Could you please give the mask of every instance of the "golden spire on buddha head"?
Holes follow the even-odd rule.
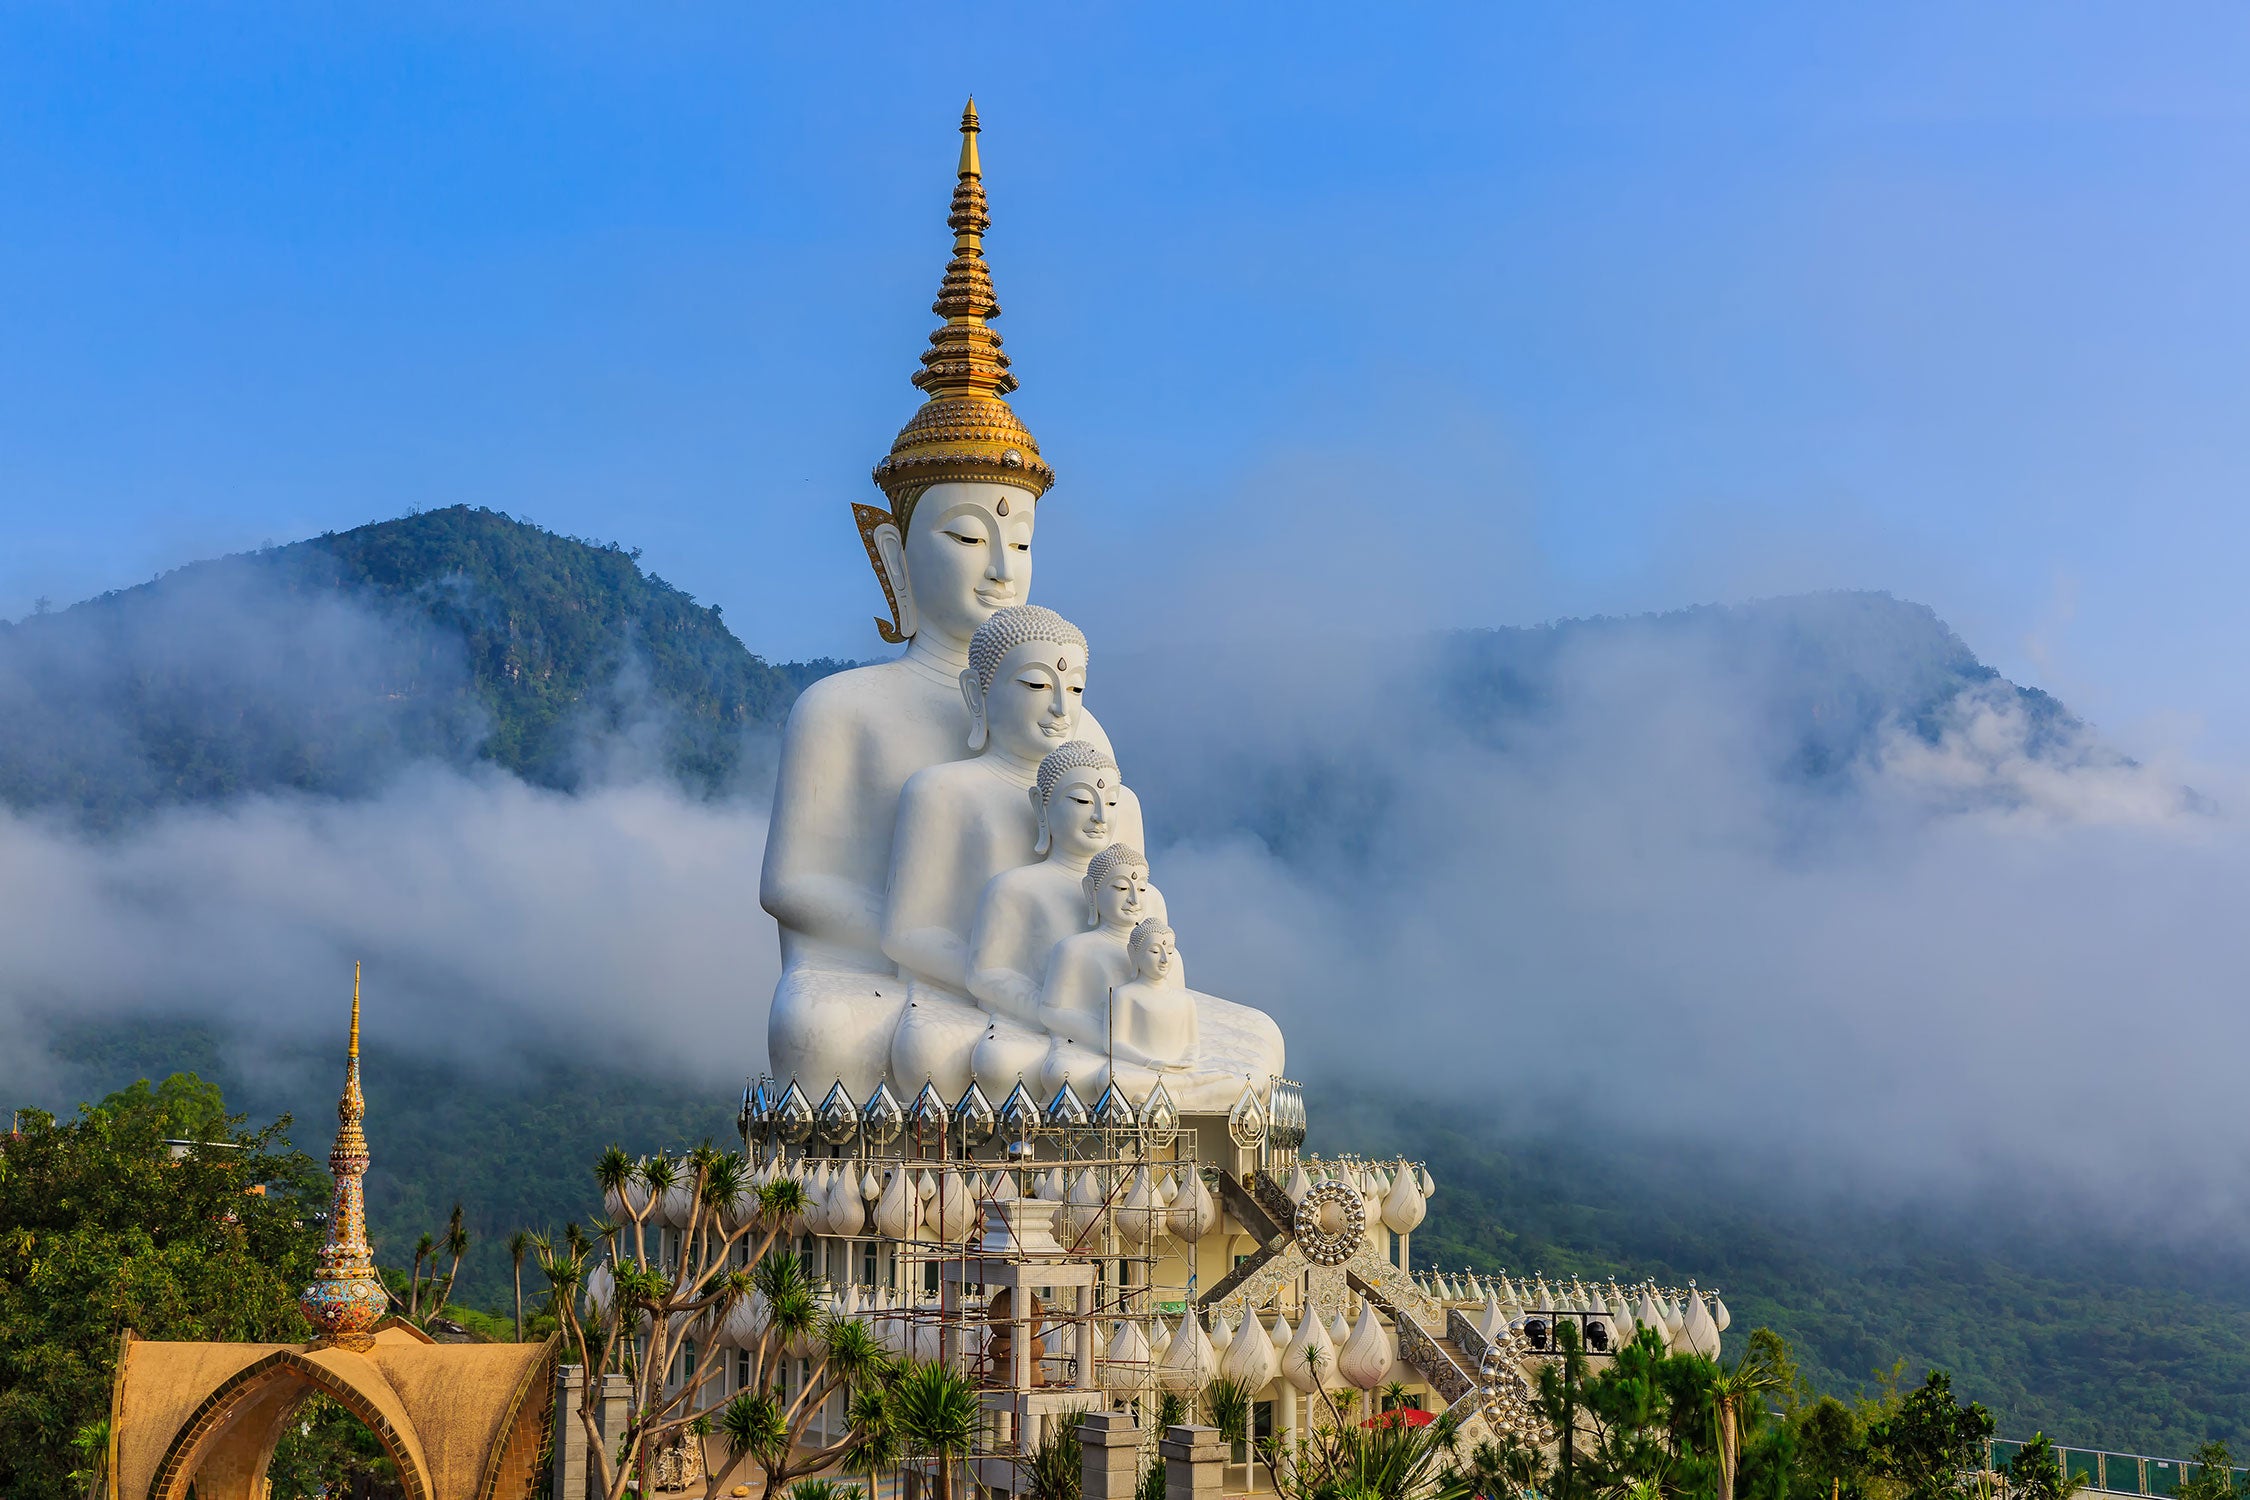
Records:
[[[972,97],[959,125],[963,139],[948,224],[954,231],[954,248],[932,310],[946,320],[932,333],[913,382],[927,397],[874,468],[872,478],[890,500],[890,508],[855,503],[860,532],[892,608],[892,621],[876,621],[884,640],[904,640],[898,585],[877,541],[879,528],[894,527],[899,538],[906,536],[917,499],[932,485],[950,482],[1002,484],[1026,490],[1034,501],[1052,485],[1054,476],[1032,435],[1004,398],[1019,385],[989,321],[1001,314],[983,252],[982,235],[990,223],[977,142],[980,126]]]

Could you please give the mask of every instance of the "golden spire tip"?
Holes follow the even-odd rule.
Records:
[[[349,1058],[357,1059],[359,1040],[361,964],[355,961],[348,1053]]]
[[[957,175],[962,178],[981,177],[981,166],[976,138],[981,128],[972,95],[966,104],[959,129],[963,137]]]

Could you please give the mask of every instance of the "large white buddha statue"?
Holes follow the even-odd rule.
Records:
[[[981,248],[987,220],[973,103],[962,118],[963,143],[949,222],[956,240],[934,310],[943,317],[913,381],[927,396],[872,475],[888,506],[855,505],[861,537],[891,611],[876,627],[902,655],[825,678],[802,694],[785,728],[759,898],[779,924],[782,966],[767,1028],[770,1070],[820,1098],[837,1079],[863,1099],[886,1077],[903,1098],[932,1080],[950,1101],[976,1076],[998,1089],[1056,1074],[1097,1089],[1112,1056],[1136,1103],[1159,1075],[1182,1112],[1225,1112],[1246,1080],[1260,1085],[1283,1068],[1280,1030],[1262,1013],[1189,989],[1168,929],[1139,926],[1166,913],[1147,875],[1139,803],[1119,781],[1109,738],[1084,707],[1087,642],[1066,620],[1028,604],[1035,508],[1054,476],[1005,398],[1017,385],[989,321],[999,313]]]
[[[928,395],[873,475],[890,506],[855,505],[862,538],[892,613],[876,624],[883,639],[907,646],[902,656],[824,678],[799,697],[784,731],[759,899],[779,924],[782,967],[767,1026],[770,1065],[779,1078],[797,1077],[816,1098],[836,1078],[862,1097],[883,1074],[905,992],[880,942],[899,793],[915,771],[968,754],[971,717],[960,686],[972,635],[994,612],[1028,597],[1036,503],[1054,479],[1033,438],[1003,398],[1017,384],[988,320],[999,313],[980,243],[987,221],[973,104],[962,119],[963,142],[950,219],[956,241],[934,310],[944,316],[913,382]],[[1074,733],[1106,750],[1108,739],[1091,715],[1079,714]]]

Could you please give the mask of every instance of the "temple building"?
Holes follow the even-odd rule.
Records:
[[[349,1411],[373,1434],[411,1500],[527,1495],[541,1476],[551,1430],[557,1342],[440,1344],[409,1323],[387,1316],[389,1298],[377,1278],[365,1228],[364,1175],[369,1164],[359,1066],[360,986],[355,972],[346,1072],[330,1164],[335,1183],[327,1243],[300,1304],[316,1335],[306,1344],[153,1341],[124,1333],[112,1389],[109,1455],[105,1466],[107,1500],[256,1500],[265,1496],[267,1468],[294,1413],[312,1395],[327,1396]]]

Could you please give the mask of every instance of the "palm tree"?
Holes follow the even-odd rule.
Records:
[[[934,1500],[952,1500],[953,1467],[973,1446],[981,1416],[979,1397],[963,1375],[944,1364],[934,1363],[913,1365],[895,1381],[891,1393],[891,1410],[902,1439],[912,1449],[935,1458],[937,1465]]]
[[[444,1251],[452,1258],[441,1289],[434,1290],[430,1316],[440,1315],[448,1303],[456,1281],[460,1264],[470,1244],[470,1237],[465,1227],[463,1206],[458,1200],[451,1210],[443,1243]],[[431,1262],[434,1284],[436,1260],[434,1255]]]
[[[432,1261],[434,1271],[435,1238],[426,1232],[420,1236],[415,1245],[413,1267],[410,1274],[408,1316],[409,1321],[419,1324],[422,1287],[421,1271],[425,1258]]]
[[[519,1230],[511,1236],[508,1246],[513,1271],[515,1306],[515,1338],[518,1343],[522,1343],[524,1336],[522,1277],[523,1262],[531,1241],[530,1232]]]
[[[1254,1475],[1256,1456],[1249,1448],[1253,1392],[1241,1382],[1224,1376],[1211,1379],[1204,1391],[1204,1402],[1212,1423],[1228,1448],[1229,1463],[1234,1446],[1241,1446],[1244,1450],[1246,1462],[1246,1484]]]
[[[866,1494],[871,1500],[876,1494],[878,1472],[897,1466],[901,1453],[898,1433],[892,1419],[889,1395],[880,1379],[872,1379],[854,1389],[846,1407],[846,1425],[853,1438],[843,1466],[866,1475]]]
[[[1782,1386],[1782,1374],[1775,1360],[1773,1342],[1754,1338],[1732,1366],[1721,1369],[1711,1387],[1719,1458],[1718,1500],[1733,1500],[1742,1449],[1741,1441],[1746,1415],[1753,1421],[1762,1409],[1762,1397]]]

